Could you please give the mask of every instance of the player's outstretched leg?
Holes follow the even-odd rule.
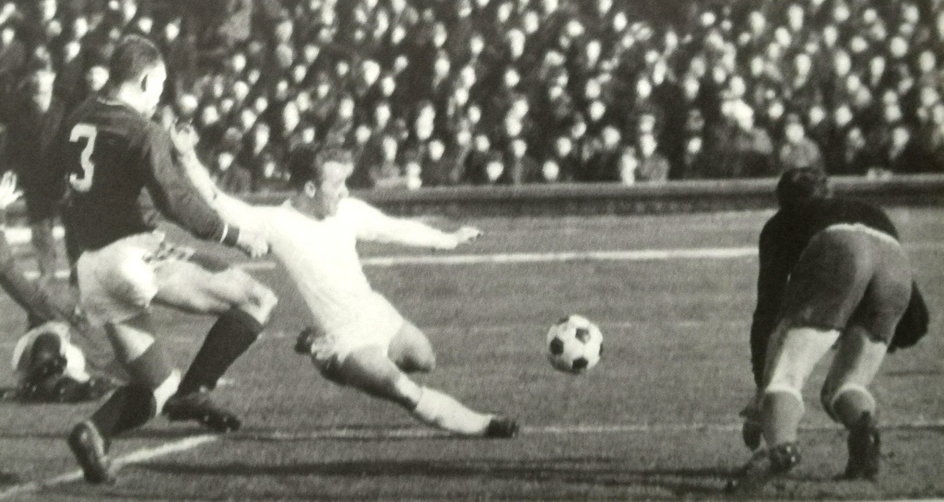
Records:
[[[501,416],[476,412],[468,408],[452,397],[437,390],[417,385],[389,359],[381,347],[364,347],[349,354],[342,362],[331,368],[322,371],[326,377],[336,382],[356,388],[372,396],[394,402],[410,412],[420,422],[461,435],[496,438],[510,438],[516,435],[519,428],[514,420]]]
[[[868,330],[858,325],[848,327],[841,341],[822,390],[821,399],[824,407],[833,419],[843,424],[849,432],[847,443],[849,457],[846,467],[839,479],[875,479],[880,471],[881,440],[877,422],[875,399],[867,389],[879,369],[887,350],[887,345],[871,336]]]
[[[189,262],[175,262],[173,271],[159,276],[160,291],[155,299],[163,303],[200,313],[216,313],[220,316],[211,328],[183,378],[178,391],[166,404],[163,412],[172,421],[196,421],[218,432],[238,431],[242,423],[236,415],[213,402],[209,393],[227,370],[257,339],[277,301],[274,294],[242,271],[228,266],[225,262],[206,256],[196,255]]]
[[[75,426],[68,438],[68,444],[82,469],[86,480],[92,484],[113,483],[116,478],[116,470],[108,455],[111,439],[122,433],[141,426],[159,413],[169,396],[176,391],[180,376],[168,362],[162,349],[157,345],[147,329],[147,314],[136,319],[117,325],[109,325],[107,329],[117,357],[123,364],[131,379],[131,383],[117,389],[91,417]]]

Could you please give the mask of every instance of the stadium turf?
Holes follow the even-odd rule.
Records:
[[[258,345],[230,371],[216,397],[245,417],[245,429],[227,436],[208,435],[194,427],[158,420],[113,446],[117,459],[132,455],[115,487],[89,487],[74,478],[74,465],[63,439],[71,424],[91,410],[92,406],[0,404],[0,499],[31,500],[355,500],[374,499],[527,500],[720,498],[728,475],[749,457],[740,442],[738,413],[752,390],[747,342],[757,263],[750,251],[768,211],[714,214],[637,217],[494,219],[471,221],[487,232],[481,240],[458,252],[434,254],[381,245],[362,246],[371,282],[430,336],[438,355],[438,370],[420,380],[451,393],[475,408],[505,412],[521,419],[523,435],[511,441],[456,439],[419,426],[400,410],[325,382],[305,359],[291,353],[295,333],[307,322],[302,303],[280,270],[258,263],[252,273],[278,291],[281,299],[274,322]],[[896,209],[891,214],[901,230],[933,314],[932,334],[916,348],[889,357],[874,386],[884,422],[884,470],[878,482],[831,482],[845,464],[845,435],[828,421],[818,402],[818,386],[826,370],[822,364],[806,391],[808,411],[801,440],[805,460],[789,477],[766,488],[764,498],[882,499],[944,497],[944,373],[941,311],[944,301],[944,213],[938,209]],[[544,335],[551,322],[568,313],[582,313],[600,324],[607,348],[599,367],[577,378],[553,371],[544,357]],[[179,361],[188,361],[209,325],[207,320],[158,312],[158,327]],[[0,296],[0,361],[7,361],[24,320],[9,299]],[[8,365],[0,366],[0,387],[12,381]],[[408,256],[433,257],[430,263],[400,263]],[[446,260],[455,254],[476,255],[460,265]],[[444,227],[459,223],[435,220]]]

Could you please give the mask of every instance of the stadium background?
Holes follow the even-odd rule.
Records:
[[[282,299],[272,326],[217,390],[218,398],[247,419],[238,435],[210,436],[195,427],[158,420],[117,445],[113,455],[126,464],[118,487],[85,487],[62,438],[94,405],[22,405],[0,400],[0,500],[354,500],[377,499],[527,500],[715,498],[747,454],[740,443],[738,411],[751,393],[747,340],[756,276],[756,235],[775,203],[769,192],[781,168],[815,159],[816,148],[841,191],[888,205],[935,313],[944,303],[944,257],[941,70],[944,11],[941,0],[873,2],[852,0],[766,1],[352,1],[197,0],[186,2],[0,1],[0,76],[4,123],[15,130],[19,116],[6,108],[52,81],[66,109],[101,84],[108,49],[123,32],[150,32],[165,50],[173,75],[159,120],[192,119],[203,135],[202,154],[221,183],[258,201],[278,200],[285,183],[281,167],[299,141],[341,142],[357,153],[359,195],[398,213],[419,215],[446,229],[469,223],[485,229],[485,237],[458,254],[403,250],[374,244],[360,248],[371,282],[428,333],[438,353],[439,369],[427,380],[475,406],[517,414],[524,433],[512,442],[467,441],[419,428],[404,413],[323,382],[308,362],[291,354],[292,339],[308,317],[290,282],[273,263],[232,259],[274,288]],[[832,483],[844,460],[844,435],[823,413],[812,391],[803,428],[805,461],[792,476],[763,493],[768,499],[878,499],[944,497],[944,397],[937,391],[944,368],[941,316],[935,314],[928,340],[889,359],[873,388],[883,408],[885,473],[879,483]],[[602,325],[608,352],[596,371],[578,380],[552,371],[543,356],[548,323],[569,312],[583,313]],[[157,310],[156,323],[178,362],[191,358],[209,321]],[[11,300],[0,299],[0,358],[6,361],[25,320]],[[18,258],[31,265],[33,257],[26,229],[8,227]],[[800,124],[814,143],[784,147],[786,124]],[[83,341],[91,357],[101,356],[101,341]],[[0,383],[13,382],[8,366],[0,364]],[[640,159],[656,142],[658,155]],[[2,166],[22,170],[14,157]],[[627,219],[611,213],[649,213]]]
[[[57,97],[68,111],[105,82],[107,57],[121,34],[142,33],[156,40],[166,55],[171,76],[159,121],[192,120],[202,135],[201,153],[224,187],[237,192],[267,192],[285,189],[285,164],[298,144],[312,141],[347,144],[358,159],[355,187],[409,187],[466,184],[508,184],[595,181],[656,183],[671,179],[770,177],[789,165],[822,165],[829,173],[879,177],[905,173],[944,171],[944,104],[941,99],[944,14],[940,0],[900,0],[878,3],[861,0],[663,2],[645,1],[460,0],[453,2],[389,0],[208,0],[199,2],[127,0],[3,1],[0,19],[0,101],[5,104],[1,121],[14,131],[23,116],[11,108],[54,79]],[[29,166],[13,151],[4,166],[28,172]]]

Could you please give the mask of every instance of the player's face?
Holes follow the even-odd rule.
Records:
[[[322,181],[315,188],[314,193],[310,195],[312,200],[313,210],[316,217],[323,218],[336,215],[340,201],[349,194],[346,182],[352,171],[353,167],[350,163],[335,161],[329,161],[324,165]]]
[[[165,66],[161,63],[146,71],[146,77],[143,82],[142,89],[142,108],[147,116],[152,116],[157,109],[164,87],[167,75]]]

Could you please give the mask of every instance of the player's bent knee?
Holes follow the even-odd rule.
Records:
[[[421,372],[432,372],[436,367],[437,363],[435,355],[431,352],[430,352],[420,357],[417,362],[417,366],[416,371]]]

